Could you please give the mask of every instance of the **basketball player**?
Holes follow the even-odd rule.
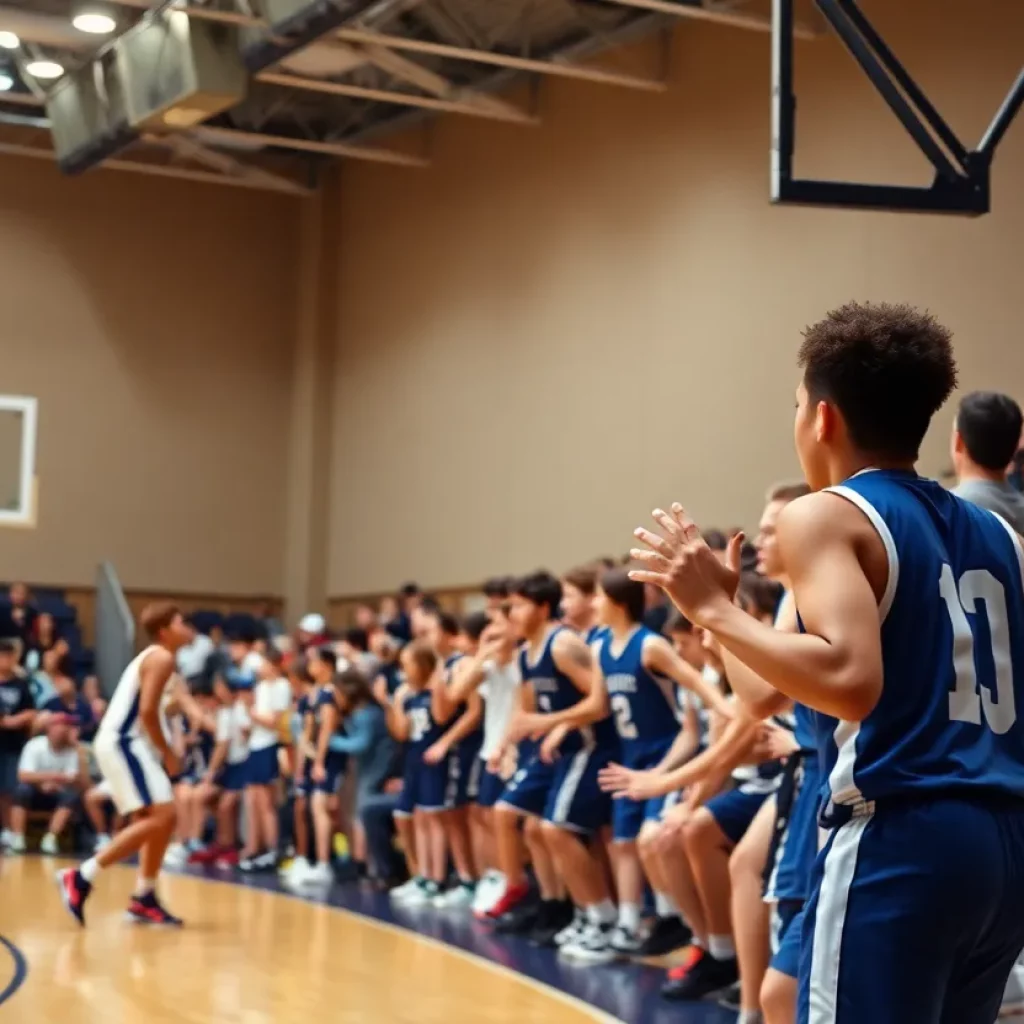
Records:
[[[714,633],[725,648],[786,696],[840,721],[835,733],[838,751],[820,820],[829,835],[818,858],[802,936],[798,1021],[843,1024],[991,1024],[997,1017],[1008,975],[1024,943],[1024,731],[1017,722],[1017,701],[1024,701],[1024,545],[1006,522],[917,475],[914,466],[929,423],[957,383],[950,333],[932,317],[906,306],[848,304],[805,331],[794,435],[804,474],[815,493],[787,505],[777,524],[779,550],[799,610],[801,633],[790,634],[761,625],[732,604],[737,575],[714,558],[681,506],[654,513],[662,533],[638,529],[646,567],[633,575],[662,587],[684,614]]]
[[[608,941],[617,916],[605,875],[583,841],[608,824],[611,810],[609,798],[599,790],[598,774],[614,753],[618,740],[608,716],[607,694],[602,686],[596,685],[592,654],[584,639],[553,620],[563,592],[559,580],[541,571],[519,581],[513,589],[509,618],[525,645],[520,654],[520,674],[531,689],[537,711],[520,711],[510,724],[510,741],[544,738],[539,750],[509,783],[498,807],[507,813],[543,817],[542,839],[574,902],[587,916],[587,928],[571,948],[573,958],[586,963],[606,963],[615,956]]]
[[[178,607],[161,601],[144,608],[140,622],[151,643],[126,667],[97,733],[93,748],[100,771],[111,786],[111,793],[118,813],[136,819],[102,850],[79,867],[58,871],[57,880],[64,904],[80,924],[85,925],[84,908],[99,871],[139,853],[140,875],[127,912],[130,919],[147,923],[179,926],[182,922],[164,909],[155,892],[157,878],[176,823],[174,797],[170,777],[177,776],[181,767],[168,742],[166,723],[161,720],[161,702],[175,668],[175,653],[191,636]]]
[[[561,619],[564,624],[584,637],[588,644],[592,643],[601,631],[601,625],[597,619],[594,602],[598,575],[597,568],[590,566],[583,566],[571,570],[562,577]]]
[[[598,622],[607,629],[595,645],[598,666],[619,737],[623,764],[638,769],[684,762],[696,752],[699,740],[695,707],[688,700],[679,701],[676,689],[694,692],[704,703],[730,713],[723,698],[702,680],[699,674],[677,655],[667,640],[641,625],[646,603],[643,585],[631,580],[623,567],[602,573],[596,599]],[[611,947],[619,954],[637,954],[643,941],[640,931],[644,878],[636,843],[649,809],[647,803],[626,798],[614,802],[612,819],[614,840],[611,851],[619,903],[618,923],[610,938]],[[688,718],[686,732],[681,733],[678,718],[681,703]],[[656,799],[659,810],[664,801]]]

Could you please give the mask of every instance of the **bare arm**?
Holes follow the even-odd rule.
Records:
[[[164,758],[172,753],[161,726],[160,703],[166,685],[174,669],[174,659],[170,652],[162,648],[154,648],[143,660],[139,668],[140,680],[140,694],[139,717],[147,737]]]
[[[726,648],[722,647],[722,658],[730,685],[737,696],[752,714],[763,719],[779,712],[789,703],[788,698],[764,680]],[[775,629],[791,633],[798,632],[796,606],[791,592],[786,591],[775,624]]]
[[[430,683],[431,693],[431,714],[435,722],[439,725],[444,725],[453,717],[457,710],[457,704],[451,699],[444,671],[439,669],[434,675]],[[461,660],[453,669],[453,675],[460,664]]]
[[[317,738],[315,764],[322,767],[325,763],[331,735],[336,731],[340,718],[337,707],[333,702],[324,704],[322,708],[320,726]]]
[[[680,733],[676,736],[670,748],[654,770],[660,773],[666,773],[680,767],[691,759],[697,753],[700,743],[700,733],[698,716],[692,700],[687,700]]]
[[[861,560],[877,562],[885,556],[880,541],[860,511],[839,495],[817,493],[790,503],[779,517],[777,540],[806,632],[785,633],[755,621],[733,605],[717,601],[703,623],[715,633],[722,646],[778,691],[794,700],[841,720],[860,721],[876,706],[882,690],[882,663],[878,596]]]
[[[459,705],[465,702],[470,694],[476,691],[486,678],[487,674],[486,663],[488,659],[482,650],[478,655],[472,658],[468,658],[458,664],[460,669],[465,664],[464,669],[456,673],[448,690],[448,696],[455,705]]]
[[[706,707],[717,712],[727,719],[732,719],[735,710],[718,688],[708,684],[698,672],[678,655],[667,640],[661,637],[653,636],[645,640],[642,655],[644,667],[658,676],[667,677],[685,689],[696,695]],[[675,703],[674,694],[669,693],[670,703]]]
[[[542,735],[559,726],[578,728],[606,718],[609,712],[609,703],[606,685],[599,668],[595,666],[591,651],[582,639],[568,630],[563,630],[556,638],[551,648],[555,667],[566,676],[583,695],[582,699],[573,706],[562,711],[529,716],[535,735]]]
[[[449,750],[477,729],[482,718],[483,708],[482,698],[476,692],[471,692],[466,699],[466,709],[451,728],[446,731],[438,742],[442,744],[445,750]]]
[[[407,687],[403,684],[396,692],[393,699],[385,709],[387,729],[395,740],[401,742],[408,740],[409,734],[409,722],[404,710],[404,699],[408,692]]]

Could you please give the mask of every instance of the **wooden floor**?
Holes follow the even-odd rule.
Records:
[[[448,1024],[453,1021],[480,1024],[585,1024],[614,1021],[607,1014],[514,973],[410,932],[330,907],[233,884],[186,877],[168,877],[163,884],[168,905],[189,923],[184,930],[149,929],[124,923],[121,916],[134,879],[133,869],[113,869],[101,878],[87,908],[88,928],[80,930],[62,907],[51,877],[59,862],[31,857],[7,859],[0,868],[0,935],[23,956],[28,974],[0,1006],[0,1023],[58,1021],[69,1024],[168,1024],[179,1021],[188,1024]],[[0,944],[0,994],[9,989],[17,971],[17,955]]]

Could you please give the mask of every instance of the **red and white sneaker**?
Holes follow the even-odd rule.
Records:
[[[484,917],[489,920],[497,920],[512,910],[529,895],[529,886],[525,884],[511,886],[507,885],[501,897],[485,913]]]
[[[183,926],[183,921],[168,912],[161,904],[154,893],[151,892],[141,897],[133,897],[128,907],[125,915],[128,920],[134,923],[153,925],[179,927]]]
[[[84,906],[93,886],[83,877],[78,869],[72,868],[56,871],[55,880],[65,907],[75,918],[81,926],[85,926],[84,913]]]

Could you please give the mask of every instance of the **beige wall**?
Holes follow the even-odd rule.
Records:
[[[68,181],[36,161],[0,160],[0,309],[0,391],[39,397],[38,529],[0,529],[0,578],[24,577],[36,583],[89,584],[98,559],[111,557],[128,587],[220,593],[279,593],[282,585],[285,507],[281,479],[286,459],[291,338],[294,326],[294,256],[298,224],[296,202],[244,191],[103,172]]]
[[[630,547],[630,530],[654,504],[680,497],[705,524],[755,523],[765,485],[796,470],[790,439],[795,351],[802,326],[848,298],[905,300],[931,307],[956,329],[963,387],[999,386],[1024,397],[1020,257],[1024,226],[1024,124],[1018,123],[1002,145],[993,180],[994,215],[978,220],[777,208],[769,206],[769,38],[718,27],[684,23],[675,35],[672,88],[661,97],[552,80],[542,85],[542,128],[522,129],[451,117],[438,123],[433,169],[413,173],[347,164],[337,236],[341,252],[333,440],[329,588],[334,595],[375,591],[412,577],[432,586],[467,583],[492,572],[555,566]],[[1024,51],[1024,9],[1000,0],[873,0],[879,25],[959,132],[974,144],[1012,82]],[[926,164],[833,37],[798,46],[800,101],[798,173],[924,183],[930,179]],[[930,435],[922,464],[933,473],[943,468],[949,411]]]

